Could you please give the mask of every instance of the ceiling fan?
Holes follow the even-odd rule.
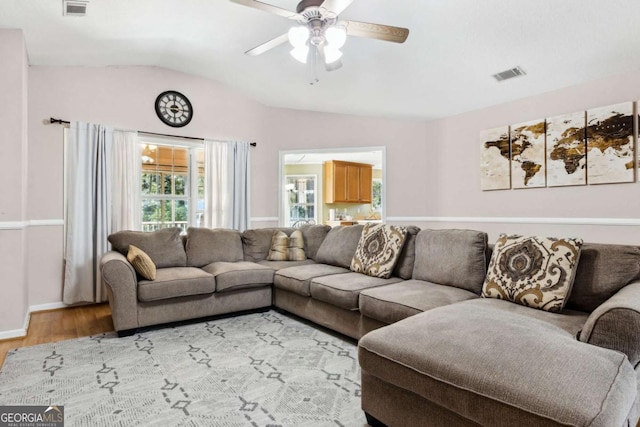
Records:
[[[402,43],[408,38],[409,30],[405,28],[355,21],[338,21],[338,17],[354,0],[303,0],[298,4],[295,12],[255,0],[231,0],[232,2],[278,15],[297,22],[299,25],[293,27],[286,33],[245,52],[246,54],[254,56],[259,55],[289,41],[293,48],[290,52],[293,57],[303,63],[310,63],[314,71],[317,63],[324,64],[326,71],[332,71],[342,67],[340,48],[345,44],[347,35],[381,40]]]

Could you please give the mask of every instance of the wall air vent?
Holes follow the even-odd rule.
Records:
[[[87,6],[88,4],[88,0],[85,1],[81,0],[63,0],[63,16],[77,16],[82,17],[86,15]]]
[[[510,79],[515,77],[522,76],[526,74],[518,65],[517,67],[507,70],[504,71],[493,75],[494,78],[499,82]]]

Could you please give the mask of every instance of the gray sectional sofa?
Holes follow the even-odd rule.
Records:
[[[183,238],[175,228],[150,233],[120,232],[109,237],[114,250],[101,259],[101,273],[109,295],[115,329],[123,335],[141,327],[195,318],[276,307],[358,340],[362,375],[362,406],[371,425],[408,426],[488,425],[493,426],[559,425],[636,426],[640,412],[640,247],[619,245],[584,244],[568,303],[560,313],[542,311],[498,299],[480,297],[491,252],[486,233],[469,230],[421,230],[411,226],[391,278],[384,279],[350,271],[350,264],[362,233],[362,226],[336,227],[317,225],[301,227],[307,259],[303,261],[267,261],[273,229],[256,229],[243,232],[190,228]],[[142,280],[125,257],[131,243],[145,251],[158,267],[156,281]],[[288,236],[295,230],[280,227]]]

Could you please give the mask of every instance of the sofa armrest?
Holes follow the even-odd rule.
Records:
[[[114,326],[117,332],[136,328],[138,327],[137,311],[137,276],[133,267],[121,253],[114,251],[110,251],[103,255],[100,264],[102,279],[107,288]]]
[[[640,361],[640,280],[627,285],[593,311],[588,318],[579,336],[580,341],[615,350],[626,354],[632,366],[636,367]]]

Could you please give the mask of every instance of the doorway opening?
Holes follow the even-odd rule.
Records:
[[[386,217],[386,147],[358,147],[356,148],[320,149],[281,151],[279,178],[280,185],[279,222],[280,226],[290,226],[303,222],[336,225],[336,220],[348,220],[353,223],[384,222]],[[326,182],[324,164],[329,161],[352,162],[371,166],[372,170],[370,187],[372,192],[370,202],[362,203],[353,202],[337,203],[325,203]]]

